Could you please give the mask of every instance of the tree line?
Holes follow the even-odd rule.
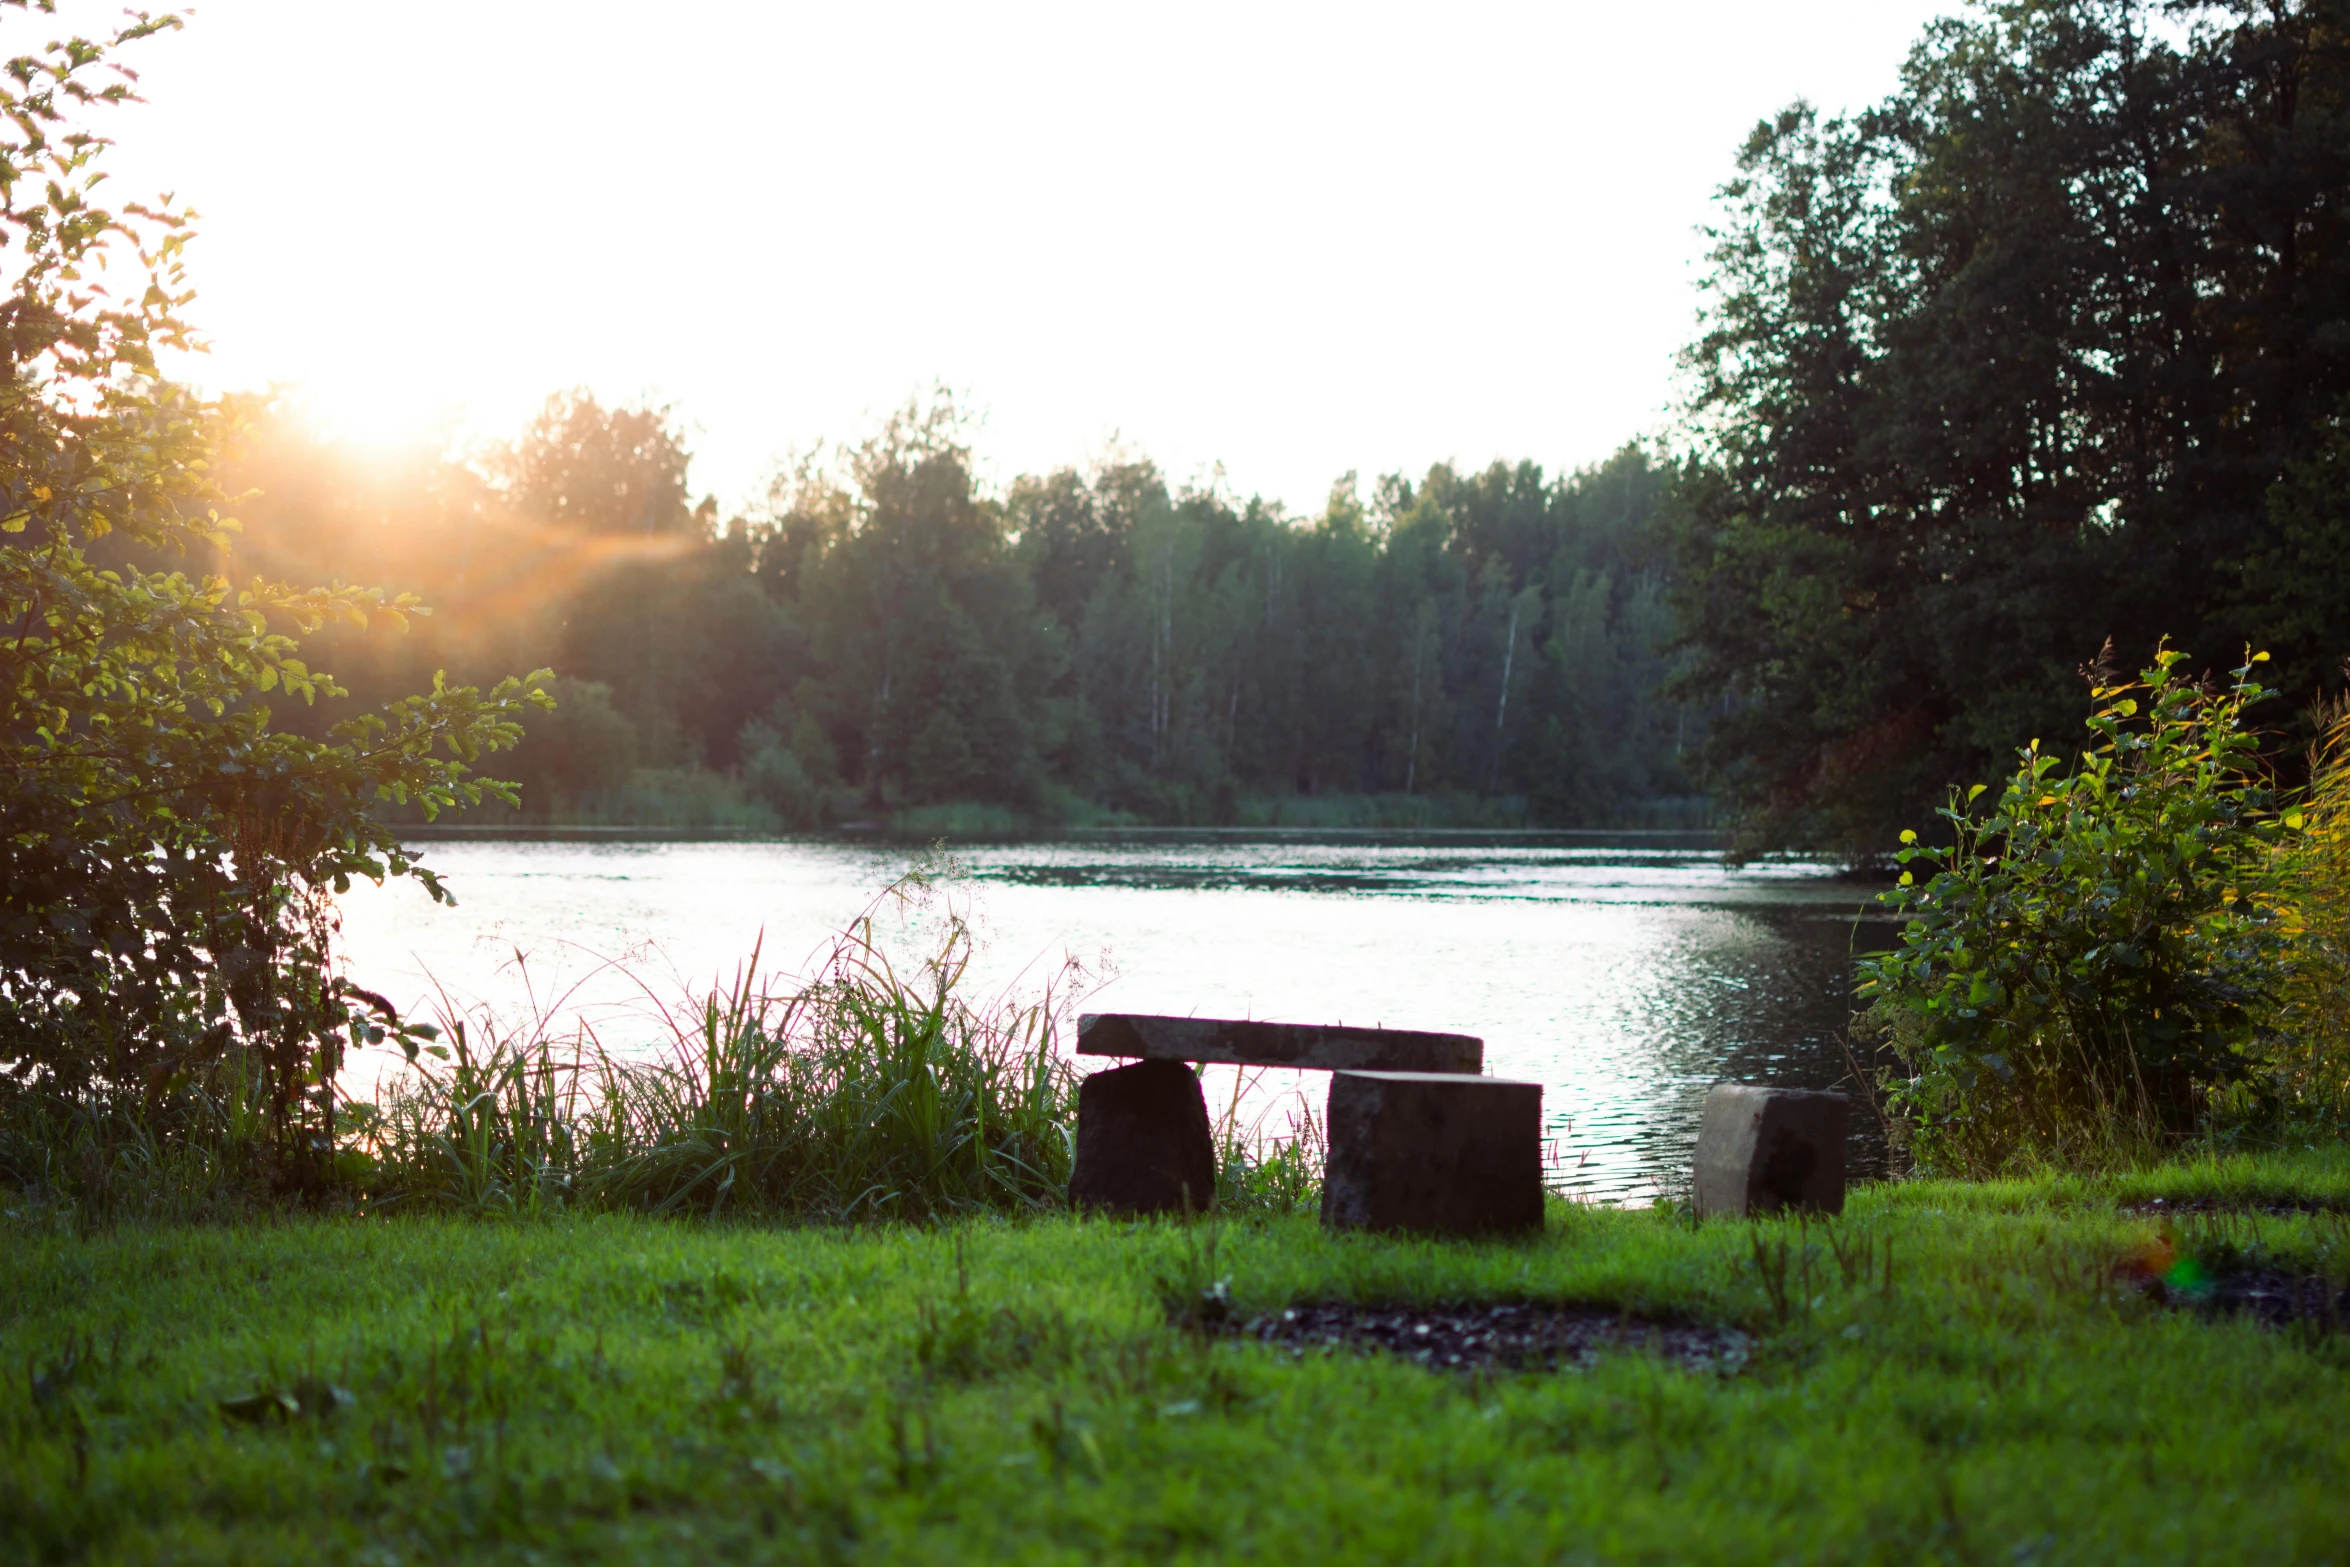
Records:
[[[362,697],[551,663],[562,706],[534,724],[517,766],[533,813],[658,813],[684,796],[797,826],[970,801],[1033,820],[1253,821],[1308,800],[1405,802],[1404,819],[1595,825],[1724,819],[1743,850],[1824,849],[1863,861],[2036,736],[2064,746],[2085,711],[2084,675],[2143,667],[2167,641],[2208,672],[2273,653],[2270,756],[2285,774],[2342,689],[2350,620],[2350,0],[2016,0],[1932,23],[1885,101],[1841,117],[1796,104],[1756,126],[1722,194],[1678,420],[1661,442],[1564,476],[1525,463],[1339,483],[1318,515],[1169,482],[1147,461],[1123,457],[982,489],[949,404],[911,407],[859,446],[795,468],[739,517],[690,501],[687,448],[659,411],[559,396],[517,441],[474,461],[432,461],[360,480],[282,423],[263,420],[238,476],[253,485],[239,570],[389,582],[443,609],[405,642],[331,634],[323,651]]]
[[[1661,695],[1672,628],[1660,511],[1673,473],[1635,445],[1593,468],[1554,478],[1532,463],[1337,483],[1319,516],[1169,482],[1150,461],[1124,456],[983,489],[951,398],[908,406],[860,445],[795,464],[740,516],[691,500],[686,442],[662,411],[555,396],[518,439],[485,453],[367,468],[264,409],[247,432],[230,478],[247,489],[231,569],[278,578],[352,577],[414,592],[438,609],[400,635],[329,629],[311,643],[362,705],[431,680],[551,664],[558,709],[534,720],[514,763],[527,811],[543,818],[732,809],[796,828],[964,803],[1030,822],[1238,823],[1305,800],[1351,802],[1369,819],[1599,826],[1693,820],[1704,808],[1682,764],[1694,719]]]

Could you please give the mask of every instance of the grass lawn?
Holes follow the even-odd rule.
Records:
[[[613,1218],[487,1223],[401,1218],[57,1235],[22,1215],[0,1225],[0,1559],[13,1561],[1114,1560],[2042,1563],[2343,1561],[2350,1549],[2350,1336],[2313,1323],[2280,1330],[2160,1303],[2134,1281],[2184,1255],[2217,1274],[2256,1265],[2350,1277],[2350,1161],[2337,1152],[2184,1166],[2110,1182],[1886,1186],[1858,1192],[1838,1226],[1721,1222],[1557,1206],[1541,1239],[1513,1245],[1326,1237],[1309,1217],[1192,1227],[1050,1220],[848,1232]],[[1224,1279],[1241,1317],[1304,1301],[1586,1301],[1649,1317],[1736,1326],[1753,1336],[1738,1370],[1692,1372],[1629,1348],[1584,1371],[1449,1374],[1366,1353],[1291,1350],[1171,1325],[1167,1309]],[[2219,1205],[2170,1222],[2122,1206],[2158,1195]]]

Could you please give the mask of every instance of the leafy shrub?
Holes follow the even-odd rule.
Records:
[[[740,740],[743,786],[751,798],[767,806],[786,828],[802,830],[823,826],[830,812],[831,791],[823,780],[830,759],[820,756],[818,768],[811,768],[801,754],[804,743],[788,742],[773,726],[755,720],[744,727]]]
[[[2339,1137],[2350,1130],[2350,704],[2334,715],[2310,757],[2310,784],[2298,810],[2287,814],[2287,828],[2275,847],[2270,885],[2292,958],[2265,1020],[2258,1084],[2242,1084],[2230,1107],[2240,1123],[2267,1122],[2269,1131]]]
[[[2194,1131],[2215,1097],[2232,1095],[2258,1068],[2262,1011],[2284,981],[2286,931],[2266,891],[2271,849],[2289,820],[2274,813],[2242,715],[2268,692],[2250,679],[2259,654],[2218,691],[2179,678],[2183,654],[2165,648],[2137,683],[2095,687],[2092,744],[2069,769],[2034,740],[1988,816],[1974,814],[1980,784],[1942,811],[1949,839],[1934,846],[1905,831],[1900,885],[1881,900],[1908,918],[1898,949],[1868,955],[1858,966],[1868,1017],[1910,1073],[1893,1090],[1921,1165],[1983,1174],[2018,1163],[2094,1164],[2141,1158]]]
[[[442,687],[334,726],[325,741],[274,729],[267,700],[344,694],[299,658],[294,637],[330,621],[403,623],[422,606],[371,589],[231,583],[177,563],[224,560],[234,527],[212,474],[241,426],[237,403],[200,401],[160,380],[156,351],[192,347],[180,255],[190,230],[184,210],[96,205],[105,142],[79,121],[131,96],[110,58],[116,48],[178,23],[137,15],[107,40],[67,38],[9,62],[0,140],[0,248],[13,250],[0,291],[0,1114],[9,1180],[40,1181],[41,1127],[81,1127],[99,1169],[133,1150],[121,1127],[168,1139],[201,1122],[272,1185],[313,1185],[323,1174],[339,1041],[381,1035],[389,1009],[338,980],[328,964],[329,897],[357,877],[415,874],[437,899],[447,892],[405,853],[377,807],[415,802],[429,814],[513,791],[470,772],[482,753],[511,745],[541,691],[510,679],[489,693]]]

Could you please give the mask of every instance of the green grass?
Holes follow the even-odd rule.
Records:
[[[851,1230],[597,1216],[486,1223],[427,1216],[63,1233],[28,1211],[1,1223],[0,1559],[15,1561],[1315,1560],[1685,1562],[2274,1562],[2338,1560],[2350,1533],[2350,1350],[2343,1337],[2168,1311],[2125,1285],[2127,1261],[2159,1243],[2159,1221],[2116,1210],[2136,1196],[2350,1196],[2350,1162],[2334,1153],[2206,1163],[2109,1183],[1916,1184],[1860,1191],[1839,1226],[1684,1222],[1667,1213],[1555,1208],[1539,1241],[1481,1245],[1327,1236],[1306,1217],[1195,1226],[1003,1217]],[[1744,1326],[1758,1337],[1742,1373],[1697,1376],[1626,1351],[1592,1372],[1461,1378],[1357,1355],[1292,1355],[1170,1327],[1164,1303],[1224,1277],[1243,1311],[1309,1298],[1576,1300]],[[2229,1243],[2338,1277],[2350,1264],[2347,1221],[2321,1212],[2242,1221]],[[1848,1278],[1836,1255],[1864,1236],[1895,1265]]]
[[[700,768],[641,769],[619,790],[559,805],[554,818],[570,825],[619,825],[684,829],[720,827],[779,832],[784,822],[770,806],[747,795],[737,777]]]
[[[1244,795],[1234,800],[1228,818],[1219,820],[1210,796],[1194,791],[1172,794],[1159,810],[1119,808],[1055,786],[1029,808],[969,800],[873,808],[847,789],[828,790],[810,820],[820,826],[799,826],[757,796],[735,775],[698,768],[640,769],[625,786],[596,794],[534,801],[525,815],[485,813],[470,824],[477,827],[625,827],[684,830],[722,829],[781,835],[845,824],[882,825],[896,838],[983,840],[1068,829],[1186,826],[1330,831],[1444,829],[1517,830],[1537,825],[1521,795],[1397,794]],[[1702,795],[1627,801],[1608,820],[1578,823],[1584,829],[1710,831],[1719,825],[1714,804]]]
[[[1238,802],[1238,826],[1319,829],[1519,829],[1538,825],[1524,796],[1480,796],[1457,793],[1410,795],[1388,793],[1244,797]],[[1665,797],[1624,802],[1609,820],[1577,822],[1578,827],[1595,830],[1711,830],[1719,824],[1713,802],[1703,797]]]

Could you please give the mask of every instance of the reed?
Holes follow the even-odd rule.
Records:
[[[974,1004],[966,984],[974,937],[965,918],[950,906],[936,953],[908,973],[875,940],[876,902],[837,939],[809,977],[778,987],[753,955],[731,985],[662,1015],[669,1036],[651,1056],[621,1055],[585,1026],[555,1038],[538,1019],[505,1033],[488,1013],[445,1018],[448,1043],[352,1112],[351,1130],[370,1158],[373,1204],[487,1213],[586,1207],[661,1213],[738,1211],[843,1221],[1053,1208],[1063,1200],[1071,1153],[1075,1074],[1057,1045],[1077,967],[1068,965],[1034,996]],[[918,876],[891,887],[884,900],[924,895],[929,883]]]
[[[932,1221],[961,1214],[1062,1209],[1073,1156],[1077,1074],[1060,1041],[1087,973],[1071,959],[1042,984],[983,1001],[974,997],[971,924],[928,871],[915,871],[887,889],[798,977],[769,972],[756,948],[731,983],[668,1006],[639,980],[657,1036],[616,1046],[594,1027],[566,1020],[576,989],[503,1012],[440,995],[435,1026],[403,1030],[416,1053],[367,1093],[340,1096],[322,1177],[291,1185],[272,1160],[252,1081],[233,1055],[154,1098],[0,1099],[0,1181],[18,1214],[39,1210],[74,1228],[130,1221],[239,1220],[282,1209],[535,1217],[570,1212],[764,1216],[813,1222]],[[1325,1141],[1318,1114],[1302,1097],[1256,1093],[1262,1074],[1239,1074],[1215,1124],[1219,1210],[1263,1218],[1310,1212],[1318,1202]],[[875,934],[884,907],[910,905],[942,914],[943,931],[926,959],[901,965]]]
[[[1243,1068],[1234,1071],[1230,1095],[1211,1125],[1217,1159],[1216,1207],[1223,1213],[1243,1215],[1283,1216],[1317,1210],[1327,1146],[1323,1119],[1305,1093],[1265,1094],[1266,1070]],[[1283,1117],[1284,1129],[1275,1129],[1272,1122],[1277,1111]]]

